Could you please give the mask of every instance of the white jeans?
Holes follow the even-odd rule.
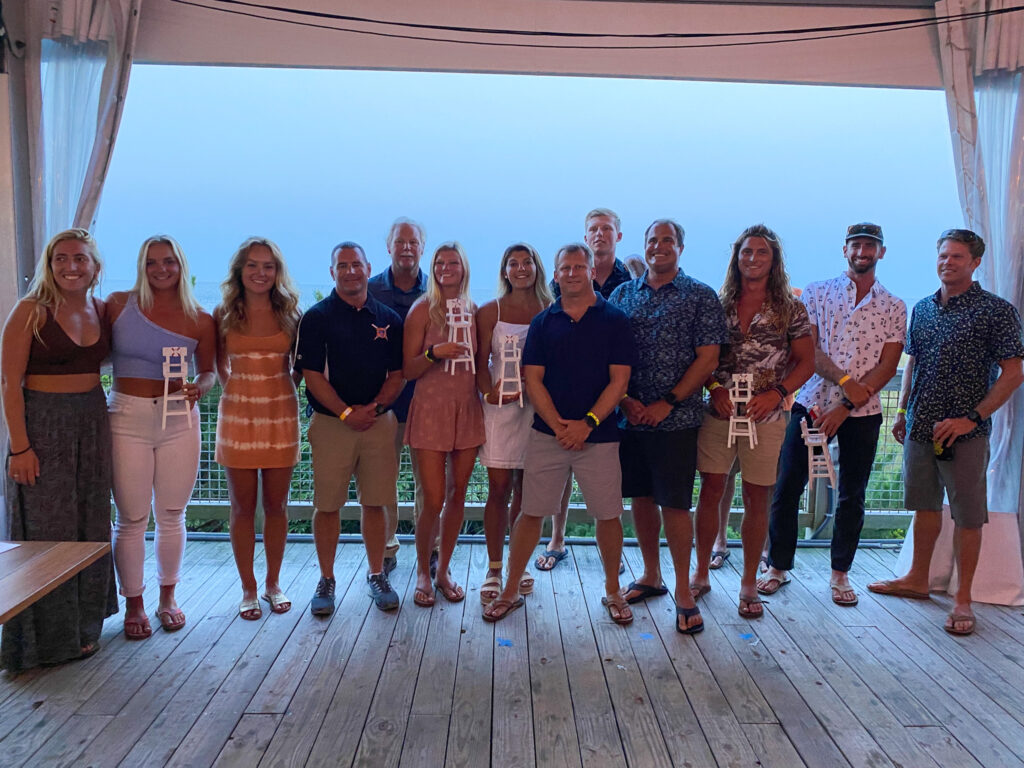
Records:
[[[127,597],[141,596],[144,589],[143,565],[145,556],[144,537],[151,509],[155,509],[155,540],[158,582],[162,586],[177,584],[179,578],[185,540],[185,510],[197,477],[200,449],[199,414],[193,408],[191,429],[184,417],[168,417],[166,430],[161,428],[163,399],[135,397],[111,391],[108,406],[113,443],[113,487],[116,515],[113,537],[113,553],[121,594]]]

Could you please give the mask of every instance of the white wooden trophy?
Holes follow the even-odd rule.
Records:
[[[730,389],[730,398],[734,406],[734,415],[730,417],[727,445],[732,446],[737,438],[747,437],[751,450],[758,444],[755,424],[746,414],[746,407],[752,396],[752,386],[753,378],[752,374],[733,374]]]
[[[466,346],[470,351],[462,353],[459,357],[446,359],[445,364],[445,370],[454,376],[458,365],[465,365],[468,370],[475,374],[475,359],[472,351],[473,347],[472,330],[472,314],[467,311],[463,298],[447,299],[447,322],[449,330],[449,342],[467,345]]]
[[[519,335],[506,335],[501,346],[500,354],[498,391],[499,397],[499,408],[503,405],[505,396],[518,397],[519,407],[524,407],[523,390],[521,378],[521,362],[522,352],[519,342]]]
[[[162,347],[163,361],[164,392],[163,401],[162,429],[166,429],[167,417],[185,416],[190,429],[192,425],[191,417],[192,409],[182,389],[173,392],[169,392],[171,380],[180,379],[183,385],[188,381],[188,352],[186,347]]]
[[[804,442],[808,449],[808,476],[810,481],[819,478],[826,478],[834,490],[838,487],[831,453],[827,444],[828,437],[817,428],[809,427],[806,420],[801,419],[801,430]]]

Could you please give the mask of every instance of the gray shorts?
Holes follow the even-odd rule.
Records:
[[[903,459],[904,491],[905,507],[909,510],[941,510],[943,505],[943,491],[948,497],[952,518],[957,526],[967,529],[979,529],[988,521],[987,498],[987,471],[989,456],[989,447],[987,437],[955,442],[953,459],[946,461],[936,460],[932,443],[924,443],[907,439],[904,444]]]
[[[531,429],[526,449],[523,482],[522,513],[534,517],[544,517],[554,515],[560,511],[562,495],[571,472],[575,476],[586,503],[588,514],[597,520],[605,520],[619,518],[623,511],[621,500],[621,474],[618,451],[619,442],[587,443],[580,452],[563,449],[555,437]]]

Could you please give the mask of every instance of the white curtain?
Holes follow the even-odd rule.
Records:
[[[72,226],[91,228],[111,157],[126,94],[142,0],[32,0],[27,13],[26,85],[28,110],[34,239],[36,253],[56,231]]]
[[[966,225],[984,237],[987,247],[979,277],[983,286],[1024,310],[1024,78],[1024,13],[1010,13],[942,23],[938,27],[938,38],[959,193]],[[988,602],[1020,602],[1024,593],[1024,537],[1019,519],[1024,502],[1024,391],[1019,391],[994,415],[988,482],[990,525],[984,547],[1004,548],[983,557],[1001,571],[987,575],[979,568],[974,589],[983,593],[995,580]],[[935,7],[936,16],[995,11],[1012,6],[1015,0],[940,0]]]

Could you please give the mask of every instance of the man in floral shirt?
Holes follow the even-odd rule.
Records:
[[[772,594],[789,582],[797,540],[797,523],[800,497],[808,481],[808,456],[800,425],[812,408],[821,413],[815,424],[830,438],[837,435],[839,446],[838,502],[831,546],[831,598],[837,605],[852,606],[858,599],[848,580],[864,520],[865,493],[875,455],[882,418],[881,404],[877,392],[895,375],[906,335],[906,305],[875,280],[875,267],[885,254],[881,226],[864,222],[848,227],[843,252],[848,268],[840,277],[808,285],[801,297],[809,315],[815,346],[815,373],[796,399],[781,454],[778,478],[771,507],[769,569],[757,583],[760,594]]]
[[[717,524],[718,506],[725,489],[725,480],[738,454],[743,485],[745,512],[741,533],[744,557],[738,612],[742,618],[759,618],[764,611],[756,590],[757,569],[768,526],[768,494],[775,482],[779,452],[784,438],[783,403],[788,394],[802,385],[814,371],[814,348],[806,308],[792,295],[778,235],[763,225],[756,225],[744,231],[735,242],[720,297],[726,316],[729,340],[720,357],[719,366],[708,383],[710,393],[709,412],[703,420],[698,439],[698,467],[701,477],[701,490],[697,510],[697,568],[690,580],[695,599],[710,591],[709,567]],[[745,437],[728,444],[729,419],[736,411],[728,391],[734,374],[752,374],[752,396],[744,412],[756,425],[757,443],[752,449]],[[707,515],[715,519],[713,526],[700,524]]]
[[[947,494],[954,525],[954,543],[959,583],[952,610],[943,627],[952,634],[965,635],[974,631],[976,621],[971,606],[971,589],[981,547],[982,527],[987,521],[987,473],[992,413],[1002,406],[1024,379],[1020,315],[1011,303],[981,288],[972,278],[986,249],[983,239],[970,230],[954,229],[943,232],[938,241],[937,269],[941,288],[915,305],[905,347],[910,359],[904,371],[898,414],[893,427],[894,437],[905,446],[903,462],[905,506],[914,512],[914,549],[911,570],[902,578],[868,584],[869,591],[918,599],[929,599],[929,565],[941,527],[943,496]]]

